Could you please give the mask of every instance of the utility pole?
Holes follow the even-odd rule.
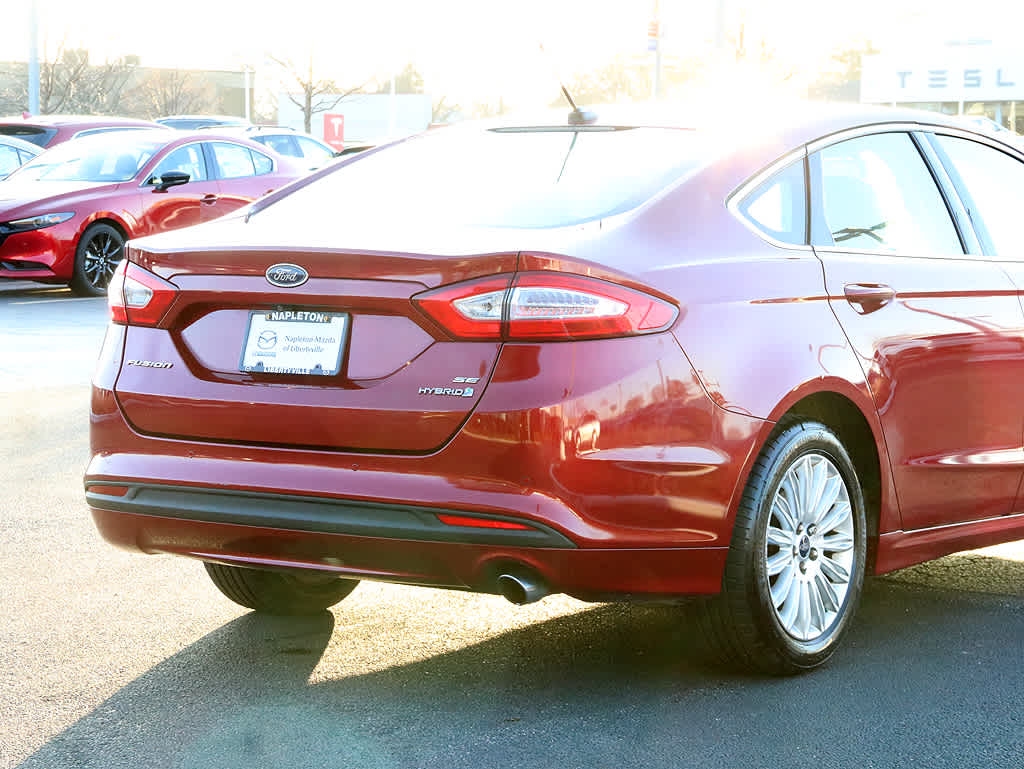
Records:
[[[246,122],[251,122],[251,82],[252,68],[247,64],[244,65],[245,115]]]
[[[389,116],[388,139],[394,139],[396,132],[396,75],[392,74],[390,85],[389,112]]]
[[[649,25],[648,36],[648,50],[654,49],[655,59],[653,77],[653,98],[656,100],[660,98],[661,92],[662,53],[660,41],[660,15],[659,0],[654,0],[653,15],[653,19]]]
[[[720,55],[724,52],[726,44],[726,0],[716,0],[716,27],[715,46]]]
[[[37,40],[38,36],[37,11],[37,0],[30,0],[29,37],[28,92],[28,110],[30,114],[35,115],[39,113],[39,65]]]

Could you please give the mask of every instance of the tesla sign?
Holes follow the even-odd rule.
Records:
[[[864,58],[861,83],[861,102],[874,102],[1011,101],[1024,99],[1024,59],[1018,55],[1006,56],[991,50],[976,51],[967,49],[960,51],[944,51],[940,56],[923,56],[916,60],[903,55],[897,56],[877,55]]]
[[[328,113],[324,115],[323,126],[323,138],[325,142],[337,151],[342,151],[344,148],[344,115]]]

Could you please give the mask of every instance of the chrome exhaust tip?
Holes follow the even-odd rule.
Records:
[[[550,591],[540,579],[526,573],[504,573],[497,578],[497,586],[502,596],[512,603],[518,605],[525,605],[539,600],[548,595]]]

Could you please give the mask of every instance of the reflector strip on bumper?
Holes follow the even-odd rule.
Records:
[[[513,517],[439,508],[365,502],[327,498],[151,484],[119,483],[115,481],[102,481],[86,485],[86,500],[91,507],[105,510],[180,519],[300,531],[410,540],[549,548],[576,548],[573,542],[550,527],[531,521],[518,520]],[[442,522],[445,517],[453,523]]]

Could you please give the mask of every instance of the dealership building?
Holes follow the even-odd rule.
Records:
[[[887,52],[865,56],[862,61],[860,101],[866,103],[900,105],[952,114],[983,115],[1018,133],[1024,134],[1024,48],[998,48],[989,43],[969,44],[949,44],[935,49]]]

